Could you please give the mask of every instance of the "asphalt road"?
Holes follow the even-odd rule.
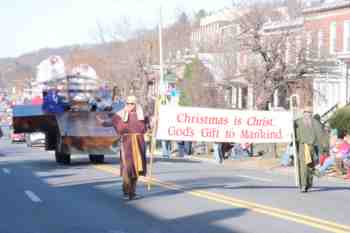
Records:
[[[40,148],[28,148],[23,144],[11,144],[5,140],[0,140],[0,233],[182,233],[186,232],[201,233],[226,233],[230,232],[245,233],[261,233],[332,232],[341,233],[350,232],[350,194],[350,183],[338,181],[336,182],[323,179],[316,180],[315,187],[310,193],[302,194],[295,188],[293,176],[260,170],[237,169],[212,163],[190,160],[166,160],[156,159],[152,171],[152,180],[143,178],[139,184],[138,193],[142,195],[140,199],[129,201],[123,200],[121,193],[121,180],[118,174],[118,161],[113,155],[107,156],[105,164],[97,166],[91,165],[86,156],[73,156],[71,166],[56,165],[52,152],[47,152]],[[148,182],[152,183],[150,192],[146,189]]]

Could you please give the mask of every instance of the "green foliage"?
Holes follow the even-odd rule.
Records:
[[[183,80],[180,86],[180,92],[179,105],[184,106],[192,106],[191,89],[191,87],[187,84],[190,84],[192,82],[193,78],[193,63],[189,63],[191,64],[187,64],[185,68]]]
[[[199,10],[195,15],[195,17],[198,21],[199,20],[207,16],[209,14],[203,9]]]
[[[184,92],[182,92],[184,93],[180,92],[179,105],[182,106],[192,106],[192,99]]]
[[[333,114],[329,121],[331,128],[337,129],[346,130],[349,132],[350,132],[350,106],[349,106],[338,109],[334,114]]]
[[[200,24],[200,20],[205,17],[209,15],[208,14],[204,9],[203,9],[199,10],[199,11],[195,13],[194,19],[194,23],[195,25],[199,25]]]

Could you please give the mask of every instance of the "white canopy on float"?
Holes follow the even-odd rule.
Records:
[[[85,64],[80,64],[72,69],[72,75],[78,75],[83,76],[90,79],[97,80],[98,78],[98,77],[95,70],[89,65]]]
[[[50,56],[50,57],[42,61],[37,67],[37,73],[35,82],[38,83],[43,83],[58,80],[66,76],[65,67],[64,63],[61,57],[59,56]]]
[[[86,64],[80,64],[72,69],[71,76],[69,76],[68,90],[70,94],[69,94],[71,99],[75,101],[89,101],[94,95],[98,89],[98,77],[95,70],[90,66]]]
[[[94,97],[98,88],[98,77],[96,72],[90,65],[84,64],[80,64],[74,67],[71,71],[66,73],[65,69],[65,65],[61,57],[57,56],[51,56],[41,62],[37,67],[37,75],[35,80],[31,85],[36,89],[36,93],[41,93],[44,89],[48,89],[52,87],[67,91],[70,100],[81,102],[82,100],[83,102],[90,101]]]

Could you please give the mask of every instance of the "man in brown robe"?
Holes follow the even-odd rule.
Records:
[[[123,185],[122,185],[124,197],[130,200],[135,199],[137,196],[135,191],[137,182],[139,176],[145,176],[147,171],[146,164],[146,156],[144,136],[146,129],[145,121],[142,109],[137,103],[136,97],[130,95],[127,99],[125,108],[113,116],[112,120],[112,124],[121,137],[120,163],[120,174],[123,178]]]

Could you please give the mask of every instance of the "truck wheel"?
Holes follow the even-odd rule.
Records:
[[[60,164],[61,162],[62,164],[62,158],[60,153],[56,150],[55,153],[55,157],[56,163]]]
[[[55,152],[56,162],[62,164],[66,165],[70,164],[71,160],[71,155],[69,153],[63,152],[64,146],[62,142],[62,137],[58,134],[56,137],[56,147]]]
[[[55,151],[55,156],[56,162],[60,164],[64,164],[66,165],[70,164],[71,160],[71,158],[70,154],[66,154],[61,152]]]
[[[69,165],[71,162],[71,155],[69,154],[63,154],[62,152],[62,163],[65,165]]]
[[[104,155],[102,155],[90,154],[89,157],[90,161],[95,164],[100,164],[104,162]]]

